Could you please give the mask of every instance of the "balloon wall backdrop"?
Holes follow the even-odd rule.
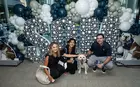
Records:
[[[61,46],[62,47],[66,46],[68,40],[72,37],[76,39],[77,43],[76,45],[78,54],[79,53],[86,53],[88,49],[89,49],[96,38],[97,33],[103,33],[105,36],[106,41],[110,44],[113,49],[112,50],[113,55],[114,59],[115,57],[116,52],[121,53],[125,50],[121,49],[123,48],[123,43],[119,40],[120,38],[120,32],[125,32],[130,33],[134,35],[139,35],[140,33],[140,25],[134,21],[134,17],[135,15],[130,8],[121,7],[122,1],[118,0],[54,0],[55,2],[50,4],[50,0],[47,0],[47,4],[41,4],[39,3],[35,0],[31,0],[30,4],[30,8],[28,7],[24,7],[23,5],[19,4],[15,5],[13,9],[14,13],[14,15],[10,17],[10,21],[12,25],[13,24],[15,28],[14,32],[10,32],[8,36],[8,41],[12,44],[15,49],[15,50],[19,50],[21,54],[26,54],[26,57],[32,59],[30,60],[38,61],[43,59],[48,50],[48,45],[53,41],[58,42]],[[19,57],[22,56],[19,53]],[[3,32],[0,31],[1,35]],[[47,37],[43,36],[47,35]]]
[[[48,46],[50,43],[50,41],[44,37],[43,38],[43,34],[48,33],[46,32],[50,32],[49,29],[49,25],[41,19],[39,18],[34,18],[36,19],[31,19],[27,21],[26,22],[24,28],[24,30],[27,40],[31,42],[35,47],[33,47],[27,48],[27,55],[28,53],[27,57],[30,58],[31,58],[35,57],[36,59],[36,60],[40,58],[40,59],[43,58],[44,58],[44,56],[48,50]],[[38,53],[35,51],[38,50]],[[32,54],[35,56],[30,55]]]
[[[103,21],[102,25],[102,29],[103,30],[99,31],[100,25],[100,21],[99,23],[98,19],[94,18],[83,18],[79,21],[81,21],[81,23],[79,27],[75,26],[73,22],[72,22],[70,17],[65,17],[67,18],[60,19],[53,22],[52,25],[51,32],[52,30],[52,41],[60,42],[58,43],[63,47],[65,46],[67,41],[68,41],[68,39],[72,37],[76,39],[78,43],[77,44],[78,51],[82,53],[86,53],[91,46],[91,45],[96,38],[96,35],[99,33],[103,33],[105,36],[105,38],[110,45],[112,46],[113,50],[113,55],[116,56],[114,55],[116,52],[116,43],[118,42],[119,36],[120,31],[118,27],[119,18],[106,17]]]

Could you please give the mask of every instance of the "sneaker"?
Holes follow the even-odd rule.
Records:
[[[96,72],[97,66],[94,66],[92,70],[94,71],[92,72]]]
[[[104,67],[102,69],[102,73],[106,73],[104,72],[106,71]]]

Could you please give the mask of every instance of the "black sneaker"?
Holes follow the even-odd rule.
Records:
[[[106,71],[104,67],[102,69],[102,73],[105,73]]]
[[[94,66],[93,68],[93,72],[96,72],[97,66]]]

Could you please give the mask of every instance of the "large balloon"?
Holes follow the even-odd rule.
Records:
[[[123,53],[124,50],[122,46],[121,46],[117,48],[117,52],[120,54]]]
[[[58,12],[58,16],[61,17],[66,17],[67,16],[67,12],[65,8],[59,8]]]
[[[24,15],[24,11],[25,7],[21,4],[16,4],[13,8],[13,12],[18,16],[23,17]]]
[[[89,7],[89,2],[86,0],[80,0],[76,2],[75,6],[76,10],[80,15],[84,15],[89,12],[90,6]]]
[[[102,21],[104,16],[104,12],[102,8],[98,8],[94,10],[94,16],[97,17],[99,21]]]
[[[122,22],[119,26],[119,28],[123,31],[128,31],[130,29],[131,25],[129,22]]]
[[[18,17],[15,21],[15,23],[19,26],[24,26],[25,21],[22,17]]]

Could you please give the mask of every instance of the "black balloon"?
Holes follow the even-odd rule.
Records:
[[[57,14],[52,14],[53,20],[56,20],[58,18]]]
[[[59,3],[55,3],[51,5],[51,9],[54,10],[58,10],[60,8],[60,4]]]
[[[94,15],[97,19],[98,18],[99,21],[102,21],[104,14],[104,12],[102,8],[98,8],[94,10]]]
[[[103,8],[108,4],[104,1],[101,1],[98,6],[99,7]]]
[[[61,5],[65,5],[66,4],[66,0],[58,0],[58,1]]]
[[[130,33],[134,35],[139,35],[140,33],[140,24],[136,23],[135,24],[134,23],[128,31]]]
[[[53,14],[57,14],[57,11],[53,9],[51,9],[50,13]]]
[[[19,52],[16,53],[17,58],[19,58],[19,60],[23,61],[24,59],[24,54],[23,54]]]
[[[61,17],[66,17],[67,16],[67,12],[65,8],[59,8],[58,12],[58,16]]]
[[[24,17],[24,11],[25,7],[21,4],[17,4],[13,7],[13,11],[17,16]]]
[[[3,36],[4,34],[3,30],[0,30],[0,36]]]

